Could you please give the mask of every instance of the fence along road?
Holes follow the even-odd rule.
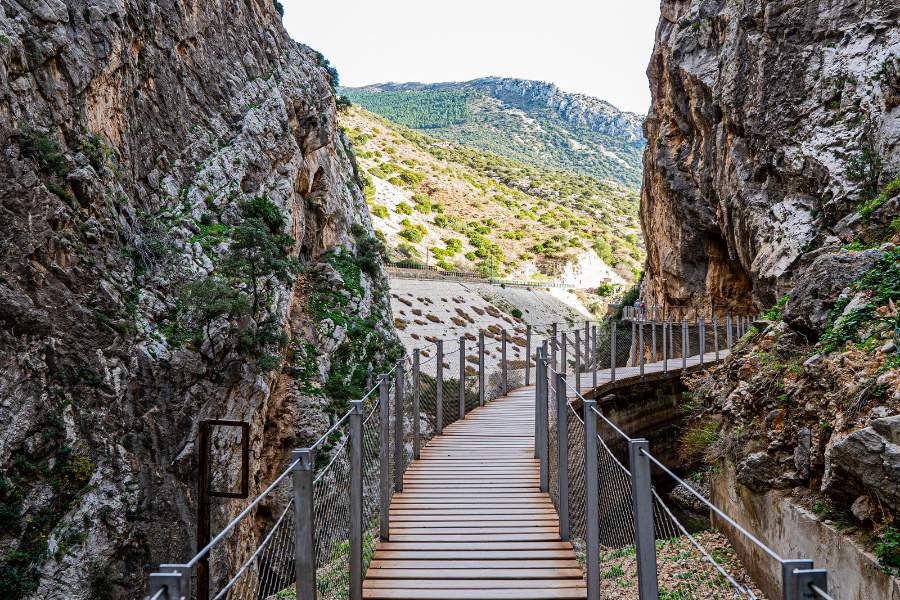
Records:
[[[674,516],[650,483],[650,465],[685,486],[723,524],[761,549],[781,572],[785,599],[828,598],[827,573],[808,560],[786,560],[760,542],[656,459],[645,440],[630,438],[580,393],[608,381],[688,368],[722,359],[751,323],[746,317],[704,323],[632,320],[579,326],[565,331],[558,325],[528,329],[525,368],[512,370],[506,358],[507,337],[503,331],[489,350],[485,332],[479,332],[474,369],[465,339],[436,341],[436,353],[423,361],[419,350],[400,362],[309,448],[295,450],[291,464],[187,563],[164,564],[150,576],[150,600],[188,599],[200,564],[209,564],[210,584],[198,599],[339,598],[568,598],[631,597],[654,600],[661,596],[657,547],[682,543],[673,598],[755,598],[752,589],[737,580]],[[261,537],[246,536],[261,505],[278,518]],[[570,539],[586,541],[587,577],[583,578]],[[502,355],[499,373],[485,373],[485,353],[493,351]],[[617,438],[627,446],[627,457],[619,459],[606,443]],[[634,568],[612,563],[623,556]],[[317,451],[325,454],[326,461],[315,461]],[[612,566],[600,576],[601,565]]]

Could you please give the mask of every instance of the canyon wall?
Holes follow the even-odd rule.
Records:
[[[210,418],[248,420],[251,433],[250,495],[255,495],[284,466],[289,450],[313,441],[345,407],[343,395],[319,390],[358,390],[398,352],[380,261],[350,144],[336,127],[335,73],[318,53],[291,40],[280,23],[279,3],[268,0],[180,1],[15,0],[0,4],[0,423],[0,595],[4,598],[133,598],[141,596],[149,563],[185,561],[193,551],[198,422]],[[215,488],[232,488],[238,483],[220,474],[238,472],[239,443],[226,433],[214,440]],[[213,532],[235,513],[238,502],[214,503]],[[240,533],[244,549],[255,547],[256,523]]]
[[[810,251],[857,240],[863,231],[888,224],[899,208],[896,197],[861,215],[858,209],[900,173],[900,6],[894,0],[663,0],[655,45],[648,71],[653,100],[645,125],[644,177],[640,209],[648,256],[643,292],[648,303],[668,305],[676,316],[711,310],[749,312],[771,305],[795,285],[795,273],[811,259]]]

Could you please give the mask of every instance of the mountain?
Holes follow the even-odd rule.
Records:
[[[713,502],[777,553],[787,555],[801,548],[815,556],[816,567],[831,570],[827,591],[833,598],[888,598],[900,595],[900,446],[900,135],[900,4],[894,0],[723,2],[664,0],[648,73],[654,100],[647,118],[641,214],[648,256],[640,295],[650,304],[665,305],[675,318],[718,312],[762,314],[720,367],[689,380],[680,453],[696,462],[691,479],[709,487]],[[738,555],[767,598],[781,596],[782,565],[764,560],[730,528],[724,528]]]
[[[438,138],[449,140],[527,164],[587,175],[596,179],[614,181],[633,188],[639,187],[641,179],[641,153],[644,147],[641,116],[620,110],[605,101],[585,95],[564,92],[552,83],[508,78],[490,77],[464,82],[426,84],[418,83],[388,83],[338,90],[353,102],[394,122]]]
[[[365,190],[376,232],[387,244],[392,258],[412,260],[451,269],[471,270],[523,278],[565,278],[591,287],[606,283],[620,285],[634,280],[644,258],[637,217],[637,192],[614,182],[601,181],[582,174],[534,166],[452,142],[445,141],[396,124],[355,105],[340,115],[340,123],[347,131],[366,179]]]
[[[387,289],[349,142],[338,130],[333,71],[321,55],[291,39],[282,25],[277,1],[173,3],[56,0],[0,3],[0,259],[0,563],[0,599],[143,599],[146,589],[145,573],[160,563],[184,560],[196,551],[197,478],[199,422],[212,418],[244,420],[250,425],[250,497],[256,497],[288,461],[290,448],[308,445],[330,426],[329,415],[344,414],[347,397],[359,398],[369,372],[387,371],[384,361],[398,359]],[[223,542],[229,562],[243,563],[272,522],[261,510]],[[241,462],[241,443],[229,432],[218,429],[209,456],[226,488]],[[210,529],[218,532],[244,505],[229,501],[213,505]]]

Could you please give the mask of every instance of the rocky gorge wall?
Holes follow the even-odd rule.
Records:
[[[676,317],[717,308],[750,313],[771,305],[795,285],[797,272],[809,262],[809,251],[851,243],[874,229],[888,227],[899,209],[896,188],[881,203],[874,200],[900,172],[900,6],[892,0],[663,0],[655,45],[648,71],[653,101],[647,120],[641,214],[648,255],[643,292],[649,303],[671,306]]]
[[[335,126],[334,73],[320,55],[288,38],[272,0],[170,1],[16,0],[0,4],[0,420],[0,595],[4,598],[133,598],[141,596],[148,564],[186,559],[194,550],[197,423],[206,418],[243,419],[251,424],[251,496],[283,467],[289,449],[312,442],[344,408],[344,402],[398,352],[380,259],[349,143]],[[215,487],[230,488],[239,457],[238,439],[226,434],[214,441]],[[236,559],[251,546],[264,523],[255,522],[242,529]],[[214,503],[213,532],[236,512],[237,503]]]

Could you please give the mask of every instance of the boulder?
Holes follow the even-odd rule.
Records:
[[[784,309],[782,317],[792,328],[816,339],[821,334],[829,314],[834,307],[843,290],[866,271],[872,268],[883,253],[874,249],[861,252],[844,251],[820,255],[799,272],[796,277],[796,284]]]
[[[900,432],[900,414],[873,420],[869,426],[854,432],[835,443],[827,454],[822,489],[831,495],[851,501],[861,495],[872,495],[885,507],[900,508]]]

